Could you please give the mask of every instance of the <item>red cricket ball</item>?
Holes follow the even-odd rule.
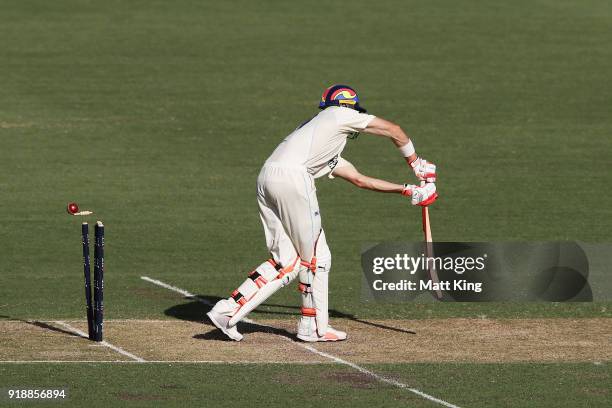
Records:
[[[79,210],[79,208],[77,204],[73,202],[72,202],[67,205],[67,212],[70,214],[76,214]]]

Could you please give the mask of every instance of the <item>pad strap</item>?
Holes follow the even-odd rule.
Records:
[[[300,282],[298,286],[298,291],[305,294],[308,293],[312,293],[312,291],[311,284]]]
[[[263,287],[268,282],[257,270],[253,270],[248,276],[257,286],[259,288]]]
[[[303,316],[310,317],[316,317],[316,309],[314,308],[310,308],[302,307],[301,309],[301,313]]]
[[[301,265],[306,267],[314,273],[316,272],[316,267],[317,259],[315,255],[310,262],[302,260],[301,261],[300,263]]]
[[[247,300],[238,290],[234,290],[231,295],[231,296],[240,306],[244,305],[247,301]]]
[[[298,257],[296,257],[293,263],[289,266],[285,268],[280,267],[276,269],[279,271],[278,277],[277,275],[276,279],[281,279],[287,274],[291,273],[294,269],[297,262],[300,258]]]

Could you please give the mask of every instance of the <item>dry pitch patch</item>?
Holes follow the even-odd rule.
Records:
[[[20,321],[0,321],[0,362],[5,361],[105,361],[113,360],[129,361],[130,359],[102,345],[87,340],[69,331],[64,327],[56,322]]]
[[[371,320],[368,324],[342,319],[333,320],[334,326],[348,331],[349,341],[339,343],[315,344],[317,349],[356,363],[466,362],[483,363],[518,362],[595,362],[612,360],[612,318],[587,319],[437,319],[408,321],[396,320]],[[239,343],[227,340],[212,326],[196,322],[173,320],[111,320],[105,323],[105,340],[147,361],[191,361],[271,363],[321,363],[330,361],[299,346],[294,340],[295,320],[263,320],[260,322],[275,329],[255,324],[241,324],[240,329],[245,335],[245,340]],[[130,361],[130,359],[108,348],[74,335],[57,322],[0,321],[0,361],[58,360],[63,361]],[[86,323],[82,321],[69,321],[71,326],[86,332]]]

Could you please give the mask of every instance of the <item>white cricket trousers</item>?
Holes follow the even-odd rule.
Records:
[[[257,197],[260,213],[260,217],[264,228],[267,247],[273,258],[283,266],[287,266],[293,263],[298,255],[303,261],[310,262],[314,257],[323,258],[332,258],[321,226],[321,220],[314,179],[306,170],[304,166],[292,165],[283,163],[267,162],[262,169],[257,180]]]

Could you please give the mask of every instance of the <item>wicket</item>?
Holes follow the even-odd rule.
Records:
[[[92,293],[89,246],[89,228],[88,223],[84,222],[82,226],[83,266],[84,264],[85,291],[86,309],[88,325],[88,335],[90,340],[99,342],[103,340],[103,316],[104,306],[103,301],[104,279],[104,226],[102,222],[98,221],[95,226],[94,252],[93,293],[93,306],[92,303]]]

